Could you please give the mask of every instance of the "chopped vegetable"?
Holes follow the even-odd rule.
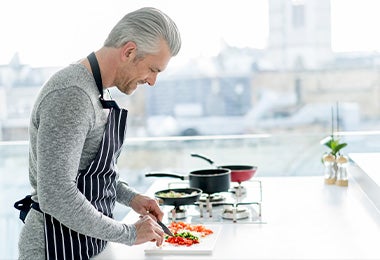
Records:
[[[174,233],[176,233],[183,230],[191,231],[195,232],[200,233],[202,237],[204,237],[213,233],[213,231],[209,229],[205,228],[205,226],[200,224],[193,225],[183,222],[173,222],[169,225],[169,229]]]
[[[169,198],[179,198],[189,196],[196,195],[197,193],[198,192],[194,191],[191,193],[178,192],[174,191],[171,191],[167,192],[161,192],[157,194],[158,197]]]
[[[199,240],[194,240],[186,238],[184,238],[180,236],[170,236],[172,237],[168,237],[165,241],[171,244],[180,245],[182,245],[191,246],[191,245],[199,243]]]
[[[177,236],[190,239],[193,240],[199,240],[199,237],[198,237],[187,231],[179,233],[177,233],[173,236]]]
[[[165,241],[171,244],[178,245],[183,245],[190,246],[194,244],[198,244],[200,241],[200,237],[204,237],[213,233],[213,231],[204,227],[204,226],[199,224],[197,225],[192,225],[187,223],[181,222],[172,222],[168,227],[172,232],[175,236],[166,236]]]

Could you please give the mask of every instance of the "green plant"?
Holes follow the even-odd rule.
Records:
[[[347,146],[347,143],[340,143],[340,140],[338,138],[334,138],[334,137],[332,134],[330,137],[324,144],[326,146],[331,149],[330,153],[335,156],[338,155],[341,149]]]
[[[346,144],[348,143],[341,143],[338,137],[335,137],[334,132],[334,122],[336,122],[336,129],[338,133],[339,131],[339,103],[337,103],[336,106],[336,118],[334,118],[334,107],[331,107],[331,135],[325,139],[320,142],[331,150],[330,151],[329,153],[335,156],[340,155],[340,150],[348,145]]]

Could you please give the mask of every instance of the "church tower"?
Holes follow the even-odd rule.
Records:
[[[267,61],[272,69],[281,70],[292,70],[315,69],[321,68],[326,63],[332,59],[331,40],[331,27],[330,0],[268,0],[269,6],[269,35],[267,51]]]

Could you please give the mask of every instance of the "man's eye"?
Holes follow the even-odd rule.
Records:
[[[150,70],[152,73],[156,73],[157,74],[161,72],[159,69],[150,68]]]

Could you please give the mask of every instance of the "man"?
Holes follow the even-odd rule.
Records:
[[[124,16],[111,31],[102,48],[86,58],[59,71],[49,79],[42,89],[32,111],[30,127],[29,177],[32,188],[32,194],[14,205],[21,210],[20,217],[26,222],[20,234],[19,247],[19,259],[88,259],[100,253],[104,249],[107,240],[128,245],[135,245],[154,240],[158,247],[163,243],[164,233],[156,221],[162,219],[163,213],[154,199],[138,193],[117,177],[116,162],[122,146],[126,127],[127,111],[119,108],[114,101],[103,98],[103,90],[115,86],[122,92],[131,95],[140,84],[154,85],[158,74],[165,69],[170,59],[178,53],[181,46],[180,35],[174,22],[165,14],[155,8],[142,8]],[[133,224],[124,224],[113,219],[111,215],[116,201],[130,207],[142,216]]]

